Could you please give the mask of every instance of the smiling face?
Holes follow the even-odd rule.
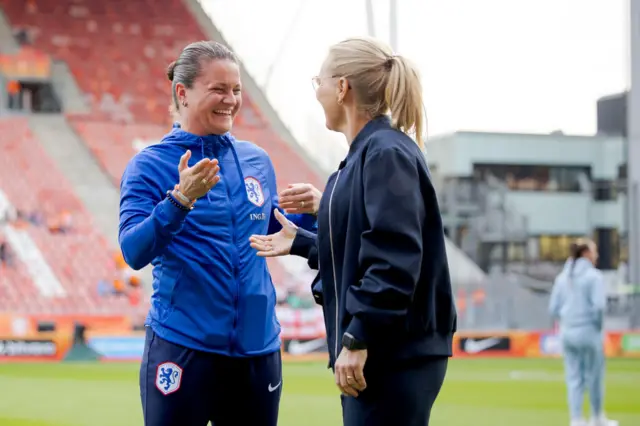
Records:
[[[200,71],[191,88],[186,87],[182,84],[176,84],[176,90],[178,97],[186,103],[186,107],[181,108],[194,132],[200,134],[215,134],[220,135],[229,132],[232,128],[234,119],[242,104],[240,72],[238,65],[230,60],[224,59],[220,60],[209,60],[201,63]]]

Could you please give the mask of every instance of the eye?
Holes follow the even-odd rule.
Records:
[[[236,93],[236,95],[241,93],[241,89],[239,88],[237,88],[233,91],[235,95]]]

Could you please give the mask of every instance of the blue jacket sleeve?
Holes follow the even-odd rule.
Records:
[[[175,235],[181,231],[188,212],[177,207],[165,197],[160,196],[161,192],[156,187],[149,170],[145,170],[142,163],[134,159],[124,172],[121,185],[119,233],[119,242],[125,260],[129,266],[136,270],[143,268],[156,257],[162,254]]]
[[[396,324],[405,318],[419,279],[423,254],[423,231],[426,215],[424,198],[419,183],[418,161],[410,155],[395,148],[381,148],[367,154],[363,168],[364,206],[370,229],[362,233],[359,257],[360,268],[365,272],[363,278],[349,287],[346,298],[346,308],[353,317],[346,331],[357,339],[366,343],[373,340],[380,327]]]
[[[268,170],[268,182],[272,196],[272,206],[270,214],[268,230],[268,234],[272,234],[278,232],[282,227],[275,217],[272,210],[277,209],[287,217],[287,219],[297,226],[306,230],[315,231],[317,228],[317,221],[315,216],[307,214],[286,214],[283,209],[280,208],[278,199],[279,199],[276,180],[275,171],[272,163],[267,154]]]

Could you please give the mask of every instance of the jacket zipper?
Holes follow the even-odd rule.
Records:
[[[335,360],[338,356],[338,348],[339,316],[339,305],[338,294],[337,277],[335,265],[334,250],[333,246],[332,229],[332,201],[334,193],[340,177],[341,170],[338,171],[335,182],[332,188],[331,193],[329,200],[329,228],[330,246],[334,286],[336,304],[335,323]]]

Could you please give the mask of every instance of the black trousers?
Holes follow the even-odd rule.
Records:
[[[441,389],[446,373],[449,358],[443,357],[416,361],[399,365],[378,366],[374,369],[365,370],[365,379],[367,383],[367,389],[356,398],[349,396],[342,396],[343,426],[428,426],[432,407]]]
[[[146,342],[140,372],[140,388],[145,426],[207,426],[210,421],[216,426],[276,426],[282,389],[281,356],[280,351],[263,356],[247,358],[234,358],[191,350],[162,339],[147,327]]]

